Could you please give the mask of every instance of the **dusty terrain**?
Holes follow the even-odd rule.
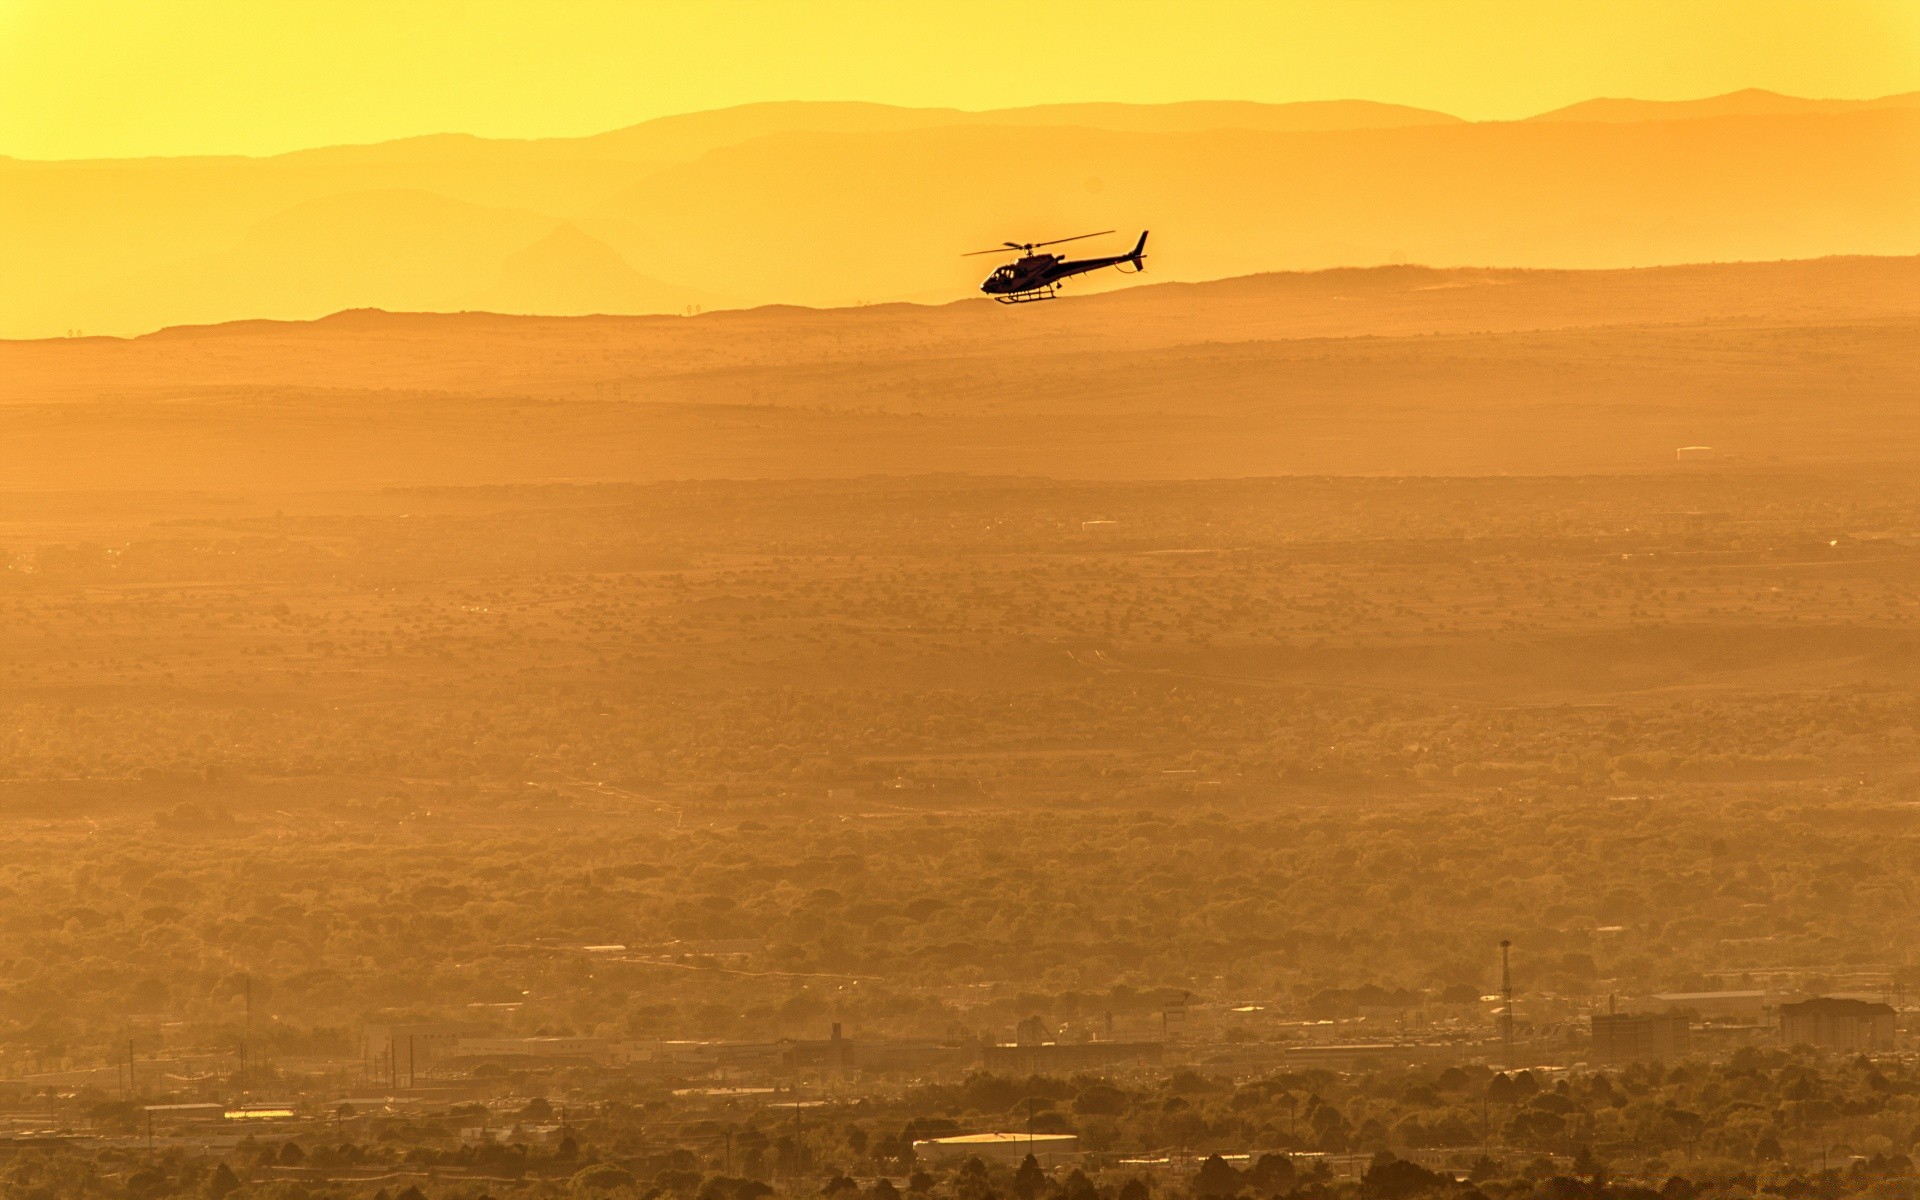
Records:
[[[0,803],[11,816],[0,1037],[16,1065],[98,1054],[136,1011],[174,1048],[225,1045],[243,977],[272,999],[277,1045],[335,1050],[370,1015],[440,1015],[518,995],[502,1029],[763,1037],[810,1027],[829,1009],[865,1031],[943,1037],[1121,989],[1187,988],[1210,999],[1306,996],[1327,988],[1483,989],[1493,942],[1523,946],[1527,987],[1567,997],[1751,979],[1907,978],[1920,692],[1920,431],[1914,419],[1915,261],[1860,259],[1607,273],[1355,271],[1154,288],[1012,312],[982,304],[575,320],[373,314],[0,346],[0,426],[10,470],[0,501]],[[724,970],[636,961],[589,976],[553,946],[730,939],[760,947]]]
[[[825,311],[773,308],[686,318],[553,318],[345,313],[312,323],[246,322],[130,338],[0,343],[0,422],[12,489],[319,490],[381,486],[955,473],[1115,479],[1233,478],[1290,474],[1568,474],[1675,471],[1674,449],[1699,444],[1753,466],[1920,461],[1912,346],[1920,323],[1920,262],[1869,258],[1601,272],[1351,270],[1159,287],[1011,310],[985,302]]]

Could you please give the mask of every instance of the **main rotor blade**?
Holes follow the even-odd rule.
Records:
[[[1039,246],[1058,244],[1070,241],[1111,234],[1117,230],[1102,231],[1033,244]]]
[[[964,253],[962,257],[974,256],[988,254],[1004,255],[1008,252],[1006,248],[995,248],[991,249]],[[1021,249],[1021,247],[1016,246],[1012,249]]]

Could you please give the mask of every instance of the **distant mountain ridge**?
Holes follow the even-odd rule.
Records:
[[[1653,101],[1605,98],[1590,100],[1527,118],[1532,121],[1596,121],[1617,122],[1695,119],[1720,116],[1744,116],[1838,114],[1890,108],[1920,108],[1920,91],[1864,100],[1808,99],[1788,96],[1760,89],[1747,89],[1720,96],[1688,101]]]
[[[864,104],[770,104],[670,117],[591,137],[517,142],[449,135],[253,158],[153,159],[80,163],[0,162],[0,276],[0,337],[143,330],[248,317],[305,319],[343,308],[653,313],[783,302],[818,306],[969,296],[989,259],[960,259],[959,253],[1005,240],[1106,228],[1155,230],[1148,267],[1155,278],[1194,280],[1269,271],[1397,262],[1576,268],[1920,250],[1920,97],[1812,102],[1749,91],[1695,103],[1595,101],[1522,122],[1468,123],[1442,113],[1368,102],[1053,105],[983,113]]]

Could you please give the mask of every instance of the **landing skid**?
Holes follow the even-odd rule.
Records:
[[[1055,299],[1055,289],[1052,285],[1025,291],[993,296],[996,302],[1004,304],[1020,304]]]

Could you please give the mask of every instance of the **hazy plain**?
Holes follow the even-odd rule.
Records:
[[[991,1031],[1026,1007],[1069,1016],[1115,988],[1302,997],[1327,989],[1484,987],[1491,944],[1519,939],[1529,986],[1569,995],[1695,985],[1761,970],[1905,972],[1911,889],[1920,644],[1920,441],[1911,409],[1920,269],[1912,259],[1837,260],[1594,273],[1380,269],[1154,287],[1009,313],[985,304],[583,319],[378,314],[1,345],[4,732],[9,1060],[82,1059],[120,1037],[129,1013],[164,1014],[167,1044],[213,1045],[232,1032],[240,977],[272,997],[272,1038],[338,1052],[370,1014],[449,1015],[512,998],[503,1028],[664,1036],[799,1033],[833,1011],[871,1036]],[[729,939],[758,944],[744,970],[610,965],[587,979],[548,946]]]

